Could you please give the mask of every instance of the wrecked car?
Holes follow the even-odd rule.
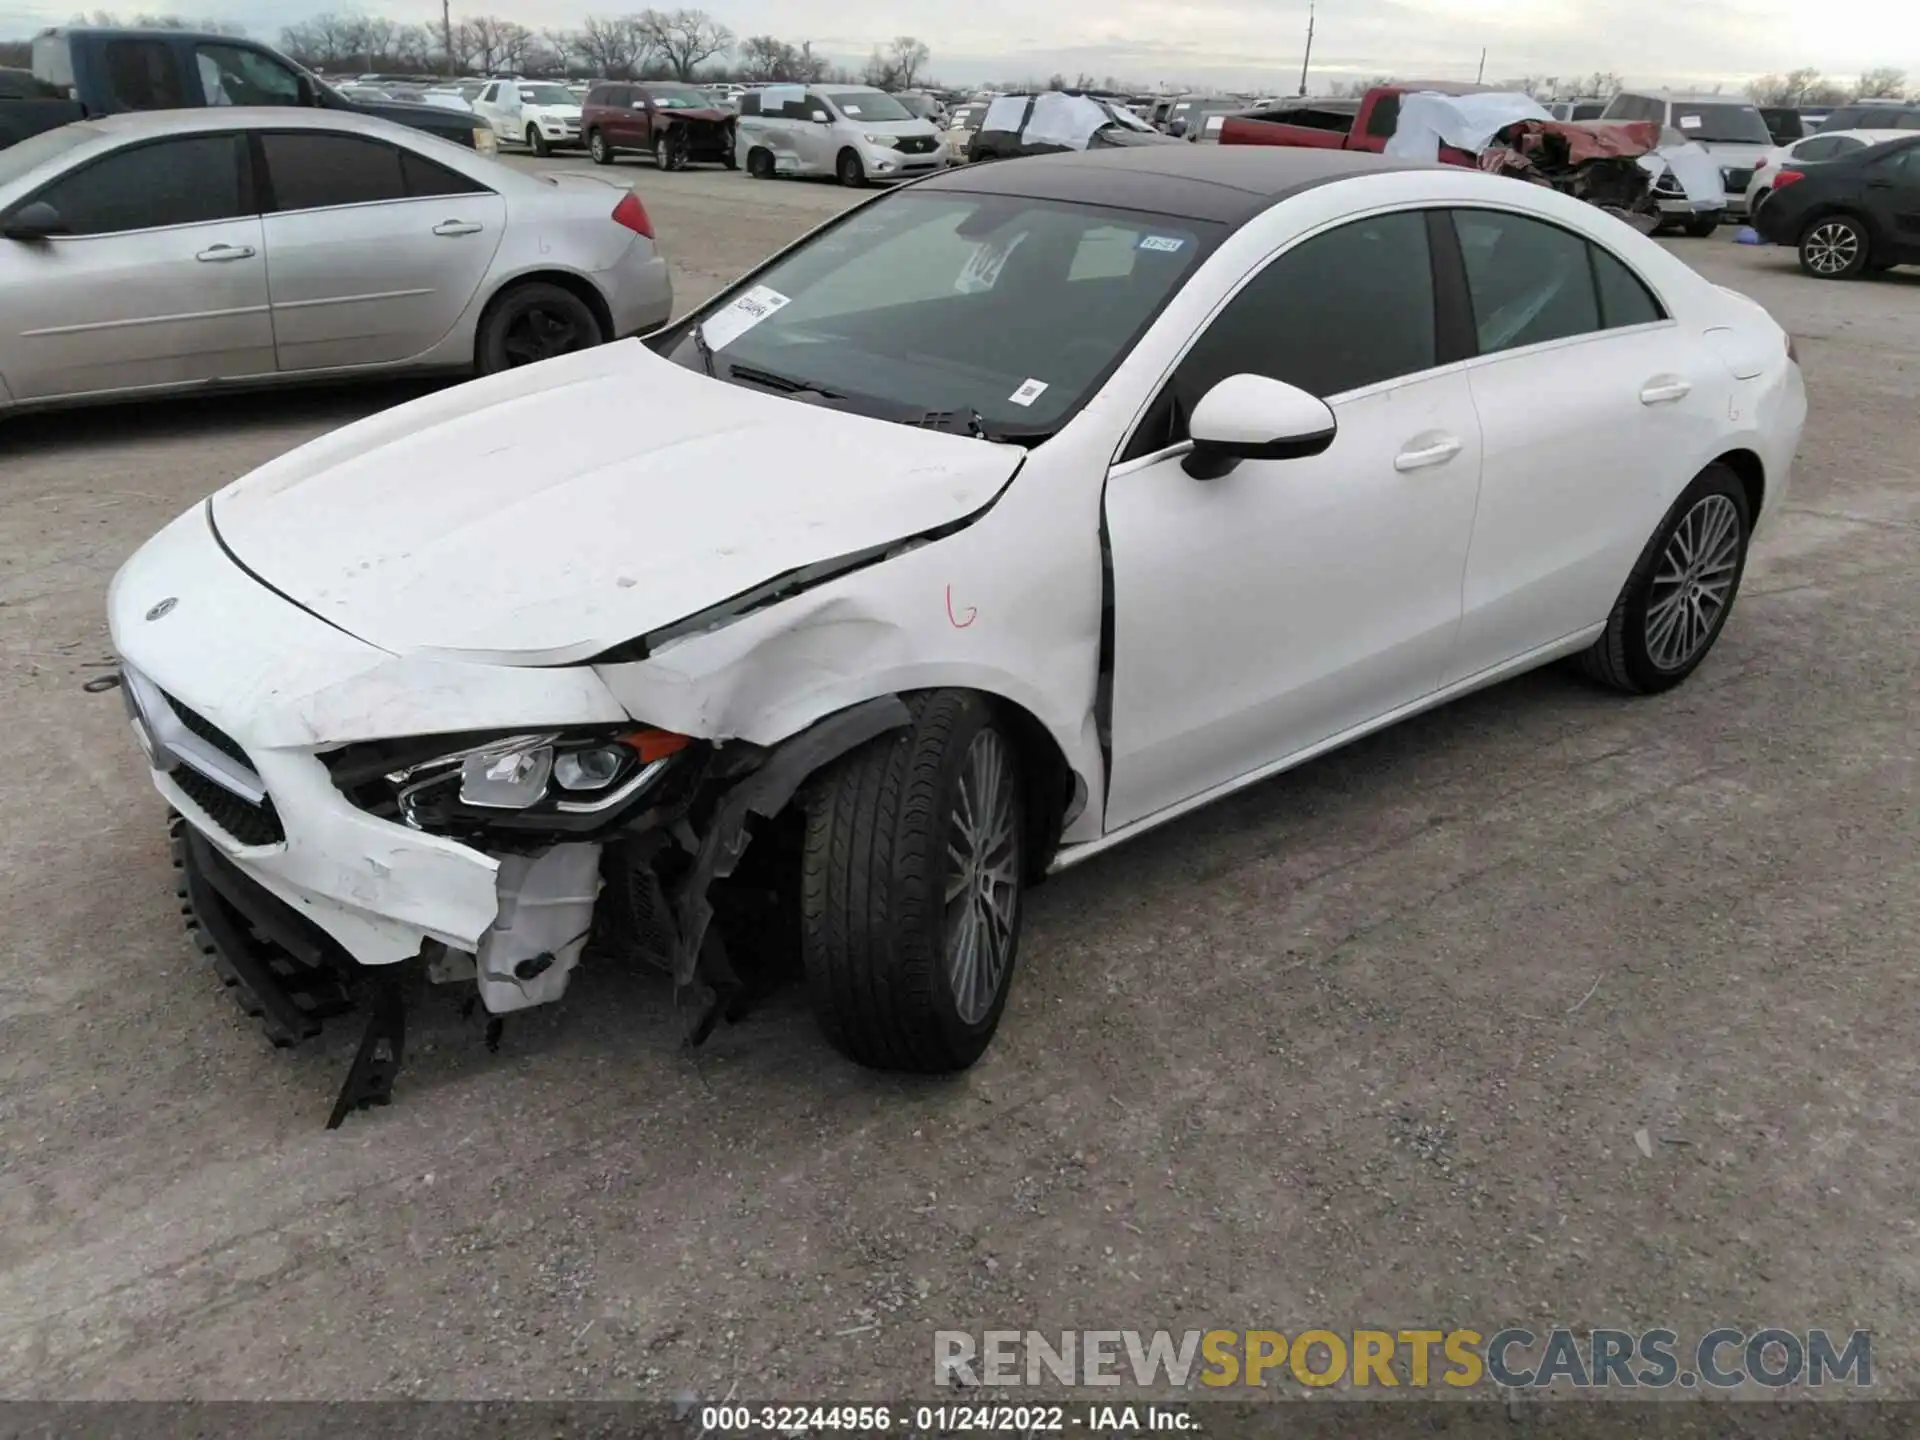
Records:
[[[1035,94],[1003,95],[992,100],[968,144],[968,158],[974,162],[1065,152],[1168,143],[1171,139],[1112,99],[1074,92],[1052,91]]]
[[[662,968],[689,1041],[700,1042],[785,974],[802,979],[826,1036],[857,1063],[926,1073],[964,1069],[984,1053],[1009,1001],[1029,889],[1043,877],[1407,715],[1565,656],[1622,693],[1667,691],[1703,662],[1732,610],[1753,528],[1783,506],[1806,401],[1789,343],[1765,311],[1568,196],[1466,170],[1357,154],[1170,143],[951,170],[835,217],[663,331],[457,386],[349,425],[260,466],[168,524],[117,572],[107,602],[129,723],[165,802],[186,916],[221,977],[282,1044],[354,1010],[362,1039],[330,1120],[390,1097],[412,996],[432,982],[486,1010],[490,1041],[513,1014],[560,1000],[581,964]]]

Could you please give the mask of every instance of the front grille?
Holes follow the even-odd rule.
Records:
[[[285,831],[269,796],[255,805],[221,786],[183,762],[172,771],[170,779],[218,826],[243,845],[267,845],[285,842]]]
[[[911,136],[900,138],[899,148],[901,152],[911,154],[922,154],[934,152],[938,142],[935,137]]]
[[[223,754],[244,766],[251,772],[253,763],[238,742],[175,697],[167,694],[166,701],[184,728]]]
[[[1751,180],[1753,173],[1752,169],[1728,169],[1723,171],[1724,182],[1727,190],[1744,192]]]

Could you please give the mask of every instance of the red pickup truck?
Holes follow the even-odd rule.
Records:
[[[1411,82],[1372,88],[1358,99],[1291,99],[1264,110],[1228,116],[1222,126],[1218,143],[1362,150],[1380,153],[1396,130],[1402,94],[1413,92],[1432,92],[1451,95],[1488,92],[1492,87],[1445,82]],[[1439,158],[1449,163],[1471,167],[1479,163],[1470,153],[1442,145]]]

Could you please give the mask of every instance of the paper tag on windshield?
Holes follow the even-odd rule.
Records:
[[[953,287],[956,292],[966,294],[977,293],[992,289],[1006,261],[1027,236],[1023,231],[1001,244],[987,242],[977,245]]]
[[[745,294],[706,320],[701,328],[711,350],[719,351],[788,303],[789,298],[765,286],[754,286]]]
[[[1048,384],[1028,377],[1009,397],[1010,402],[1023,406],[1029,406],[1048,388]]]
[[[1137,246],[1138,250],[1168,253],[1178,252],[1185,243],[1184,237],[1153,235],[1149,235],[1141,238]]]
[[[1683,114],[1678,117],[1678,125],[1685,130],[1696,130],[1702,127],[1703,117],[1692,114]]]

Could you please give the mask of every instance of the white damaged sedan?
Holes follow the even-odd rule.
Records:
[[[108,601],[131,721],[167,806],[188,914],[219,971],[283,1043],[357,1007],[365,1037],[333,1116],[387,1097],[400,1056],[409,977],[474,988],[492,1017],[559,999],[577,965],[653,962],[670,970],[696,1041],[775,969],[798,965],[827,1036],[857,1062],[929,1072],[966,1068],[985,1051],[1008,1001],[1026,889],[1054,870],[1414,712],[1566,656],[1611,688],[1644,695],[1679,684],[1704,660],[1732,611],[1752,534],[1783,505],[1806,404],[1790,341],[1768,315],[1592,206],[1502,177],[1362,155],[1262,147],[1174,147],[1053,156],[938,175],[838,216],[668,330],[462,385],[340,430],[271,462],[171,523],[121,569]]]

